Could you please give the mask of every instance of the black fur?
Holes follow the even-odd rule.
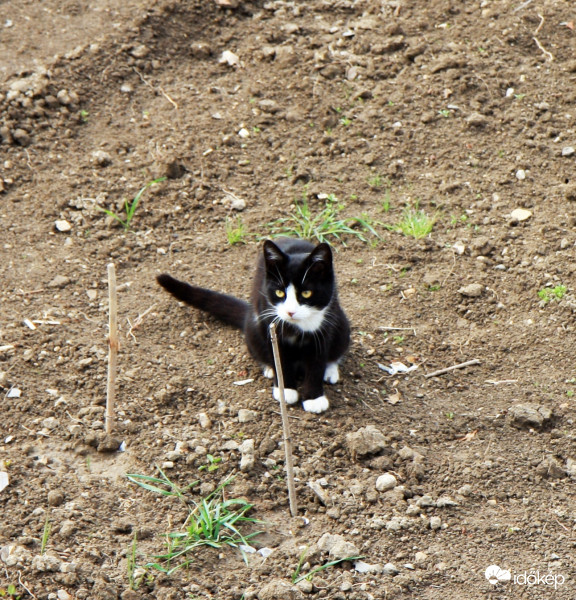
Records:
[[[281,356],[285,387],[293,389],[302,381],[302,399],[315,399],[324,395],[323,388],[324,375],[327,364],[339,361],[348,348],[350,335],[349,323],[344,312],[339,304],[332,262],[332,253],[328,244],[323,243],[316,245],[300,239],[279,238],[274,242],[266,241],[260,254],[256,270],[250,303],[231,296],[187,284],[165,274],[157,276],[158,283],[178,299],[210,314],[224,322],[242,330],[251,355],[263,365],[274,368],[274,364],[269,332],[270,323],[275,320]],[[298,302],[325,311],[318,328],[305,332],[296,324],[278,318],[274,313],[274,306],[284,300],[276,295],[278,290],[285,290],[290,284],[296,289]]]

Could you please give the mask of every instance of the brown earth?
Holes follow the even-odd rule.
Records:
[[[575,7],[564,1],[335,0],[234,2],[230,8],[208,0],[44,0],[7,0],[0,5],[0,231],[0,382],[3,399],[0,456],[9,483],[0,493],[0,596],[45,599],[294,598],[367,599],[576,598],[576,582],[574,293],[576,98]],[[248,358],[239,333],[171,300],[154,282],[162,271],[246,298],[260,240],[271,233],[269,224],[292,214],[305,196],[314,216],[330,202],[329,194],[339,198],[342,217],[370,219],[379,237],[333,239],[341,300],[353,324],[353,340],[340,383],[329,390],[332,408],[318,417],[290,407],[300,517],[289,517],[279,410],[259,367]],[[227,547],[194,549],[189,566],[168,576],[148,564],[165,551],[165,534],[183,529],[188,508],[233,476],[225,498],[243,498],[254,505],[250,515],[265,522],[251,544],[273,550],[268,558]],[[103,430],[107,367],[107,263],[117,265],[121,337],[115,433],[125,444],[125,452],[98,452]],[[364,574],[351,561],[321,570],[294,590],[288,587],[306,548],[301,575],[341,555],[317,544],[323,533],[340,534],[371,568]],[[182,498],[160,496],[128,481],[126,473],[159,476],[158,466],[181,488],[198,481]],[[437,217],[431,235],[416,240],[395,230],[407,205]],[[167,176],[145,191],[127,232],[97,207],[118,212],[149,182]],[[372,425],[385,439],[370,455],[355,450],[345,437]],[[484,573],[491,564],[512,571],[512,581],[490,584]],[[256,463],[241,472],[239,446],[253,439]],[[399,360],[418,369],[391,377],[377,366]],[[397,478],[393,490],[377,491],[376,479],[387,472]],[[427,379],[426,374],[474,359],[480,362]],[[242,239],[231,245],[229,228],[242,225]],[[546,302],[544,288],[556,290]]]

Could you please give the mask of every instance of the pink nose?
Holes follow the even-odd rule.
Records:
[[[293,317],[295,313],[296,312],[293,312],[287,311],[288,316],[291,318],[293,318]]]

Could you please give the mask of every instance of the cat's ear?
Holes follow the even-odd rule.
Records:
[[[322,265],[324,267],[331,267],[332,263],[332,252],[330,246],[326,243],[322,243],[318,244],[308,257],[308,261],[310,262],[312,266],[318,265],[318,266]]]
[[[263,247],[263,251],[266,265],[269,267],[277,266],[285,262],[286,256],[279,247],[270,240],[265,240]]]

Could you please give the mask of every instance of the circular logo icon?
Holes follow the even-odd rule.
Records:
[[[485,575],[487,579],[492,585],[496,585],[498,583],[502,583],[510,581],[511,577],[511,573],[509,570],[505,570],[496,565],[490,565],[485,571]]]

